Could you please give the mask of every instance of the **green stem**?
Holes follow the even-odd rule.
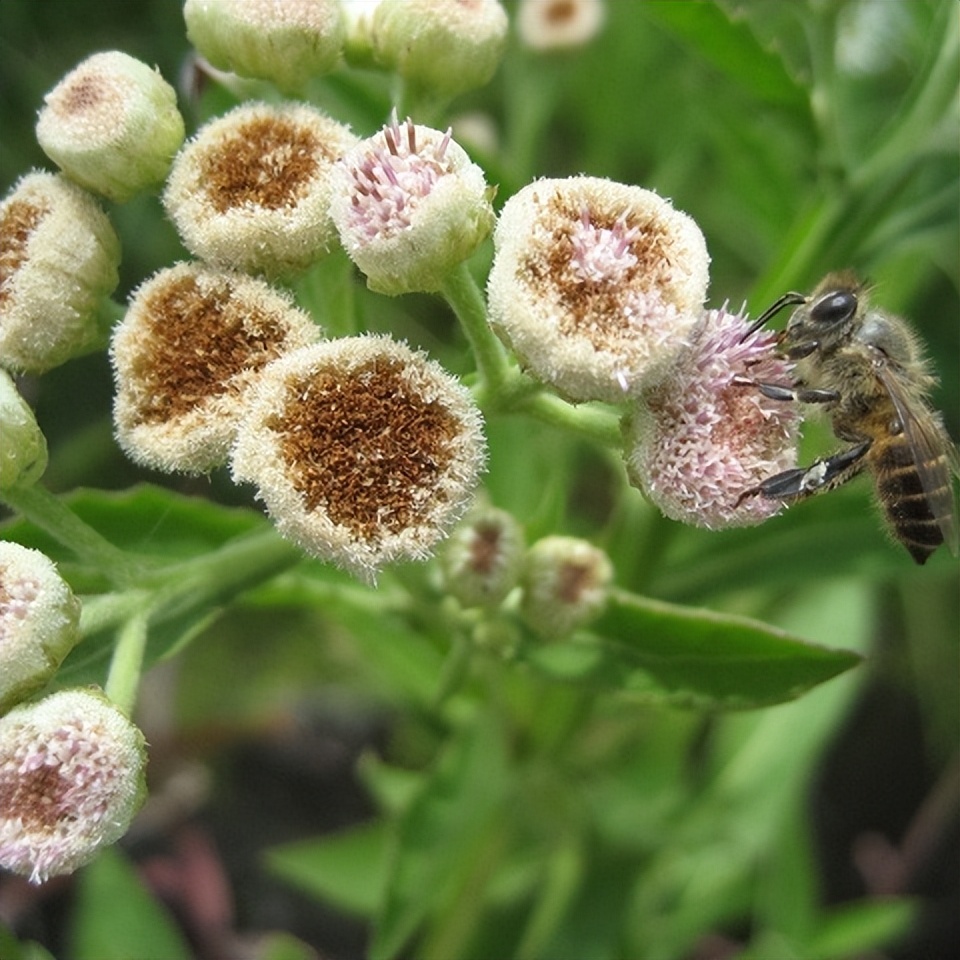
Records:
[[[82,597],[82,605],[79,630],[81,637],[85,638],[118,625],[130,619],[135,612],[146,607],[149,603],[149,592],[142,590],[123,591]]]
[[[551,394],[540,392],[525,398],[511,408],[513,412],[522,413],[580,435],[606,446],[615,447],[621,446],[623,441],[619,415],[612,410],[587,404],[573,405]]]
[[[115,704],[129,716],[132,714],[139,686],[147,640],[149,615],[148,608],[144,605],[123,624],[118,632],[118,636],[105,686],[105,693]]]
[[[488,323],[485,300],[466,263],[462,263],[447,276],[442,289],[442,294],[456,315],[475,355],[479,374],[481,379],[480,390],[482,395],[496,395],[502,388],[507,379],[510,369],[505,350]]]
[[[158,571],[146,579],[155,587],[154,620],[159,621],[224,602],[244,590],[260,584],[303,560],[302,550],[282,538],[271,528],[230,542],[219,549],[191,560],[182,561]]]
[[[75,553],[84,564],[100,571],[116,584],[125,585],[134,583],[143,572],[143,567],[128,554],[108,541],[79,517],[57,497],[39,484],[27,487],[17,487],[3,492],[2,499],[36,526],[48,533],[58,542]]]

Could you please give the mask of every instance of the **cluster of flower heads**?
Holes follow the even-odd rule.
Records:
[[[780,509],[776,500],[744,496],[765,478],[795,464],[798,418],[794,405],[765,398],[753,385],[758,382],[789,382],[792,367],[776,355],[775,336],[761,331],[750,332],[746,316],[723,309],[705,312],[709,259],[703,236],[693,220],[652,191],[585,176],[533,182],[505,203],[494,232],[495,254],[487,289],[491,323],[530,374],[573,402],[600,401],[626,406],[624,456],[629,479],[669,517],[713,529],[761,522]]]
[[[389,295],[442,290],[449,275],[493,232],[494,259],[487,286],[489,323],[528,373],[573,403],[595,401],[626,407],[624,459],[630,480],[671,517],[713,528],[759,522],[778,504],[749,494],[764,477],[793,464],[798,419],[792,405],[767,399],[752,385],[791,377],[771,338],[728,310],[705,311],[709,258],[697,224],[652,191],[585,176],[534,182],[507,200],[498,219],[484,174],[447,132],[394,118],[365,140],[307,103],[246,103],[204,125],[187,143],[174,91],[155,70],[121,53],[103,53],[85,60],[48,95],[37,126],[38,141],[62,173],[28,173],[0,205],[0,368],[36,374],[108,342],[116,381],[115,422],[118,441],[131,458],[154,469],[199,473],[227,463],[236,482],[252,483],[284,537],[370,582],[388,561],[425,558],[467,510],[486,460],[481,417],[471,392],[426,356],[384,335],[324,340],[320,325],[274,285],[342,245],[374,290]],[[78,604],[47,557],[14,544],[0,546],[0,862],[36,881],[74,869],[124,832],[143,797],[143,737],[121,711],[94,690],[66,690],[32,703],[25,699],[48,681],[78,637]],[[267,79],[289,95],[341,62],[389,69],[438,104],[489,80],[504,50],[508,20],[498,0],[315,0],[279,7],[274,0],[186,1],[183,14],[206,71]],[[447,588],[465,607],[497,607],[516,596],[521,619],[544,639],[565,636],[601,612],[613,573],[603,552],[575,538],[545,537],[527,549],[512,517],[487,508],[456,529],[441,562]],[[115,203],[156,188],[193,262],[164,267],[134,292],[123,320],[114,326],[108,299],[118,283],[119,241],[93,193]],[[521,0],[517,26],[526,45],[546,51],[582,43],[603,26],[601,0]],[[0,370],[0,407],[6,439],[0,458],[0,491],[35,482],[46,466],[46,442],[10,378]]]

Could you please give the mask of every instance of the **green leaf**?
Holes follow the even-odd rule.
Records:
[[[316,897],[326,900],[344,910],[364,916],[373,916],[381,902],[386,874],[388,832],[384,822],[378,821],[332,834],[271,849],[266,854],[269,869],[283,879]]]
[[[33,941],[19,942],[6,925],[0,922],[0,956],[5,960],[56,960],[56,958],[42,946]]]
[[[318,954],[312,947],[290,934],[279,932],[272,932],[258,939],[256,960],[316,960]]]
[[[81,872],[72,929],[72,956],[77,960],[154,960],[161,957],[165,960],[190,960],[191,952],[165,909],[153,899],[143,886],[131,864],[116,847],[105,849],[95,861]]]
[[[61,498],[79,517],[117,547],[139,554],[165,558],[191,557],[209,551],[242,534],[269,525],[261,515],[250,509],[221,506],[203,498],[185,496],[169,489],[142,483],[121,492],[80,488]],[[15,519],[2,527],[5,537],[42,551],[53,559],[70,561],[72,557],[56,540],[23,519]]]
[[[746,89],[756,99],[773,103],[806,106],[806,93],[790,76],[779,56],[761,45],[746,23],[729,18],[717,4],[653,3],[644,6],[644,13],[679,39],[695,54],[701,57]]]
[[[509,781],[505,746],[499,726],[490,716],[482,716],[477,724],[450,743],[424,787],[401,819],[388,875],[382,912],[379,917],[371,950],[372,960],[386,960],[397,956],[430,914],[440,918],[440,929],[432,931],[432,950],[423,950],[424,956],[457,956],[478,918],[482,905],[482,877],[488,880],[502,853],[503,824],[501,819]]]
[[[606,613],[592,628],[595,638],[540,646],[529,655],[532,663],[554,676],[636,696],[643,700],[706,709],[746,709],[790,700],[861,662],[854,652],[829,649],[804,642],[766,624],[745,618],[678,606],[621,592],[613,598]]]
[[[890,945],[907,933],[917,918],[919,905],[915,900],[897,899],[863,901],[845,905],[820,918],[817,933],[804,948],[803,956],[809,960],[840,960],[847,957],[863,955]]]

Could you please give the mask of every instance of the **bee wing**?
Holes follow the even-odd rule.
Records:
[[[908,443],[913,453],[918,474],[931,511],[938,523],[946,544],[955,556],[958,552],[958,520],[953,491],[953,475],[960,475],[960,460],[957,450],[940,421],[939,415],[929,410],[925,404],[905,389],[900,379],[888,365],[879,370],[879,376],[894,405]]]

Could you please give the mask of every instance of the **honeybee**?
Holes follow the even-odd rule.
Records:
[[[945,431],[940,414],[929,407],[928,396],[936,381],[923,357],[917,339],[904,320],[871,306],[864,288],[851,272],[830,273],[808,297],[794,292],[784,295],[752,324],[746,337],[786,307],[797,306],[777,341],[782,356],[797,362],[798,380],[791,385],[756,383],[758,390],[773,399],[821,405],[829,417],[834,435],[850,446],[809,466],[791,469],[768,478],[740,498],[757,495],[789,504],[839,486],[866,469],[873,473],[878,498],[893,532],[918,564],[923,564],[942,542],[957,554],[958,527],[951,474],[959,474],[957,450]]]

